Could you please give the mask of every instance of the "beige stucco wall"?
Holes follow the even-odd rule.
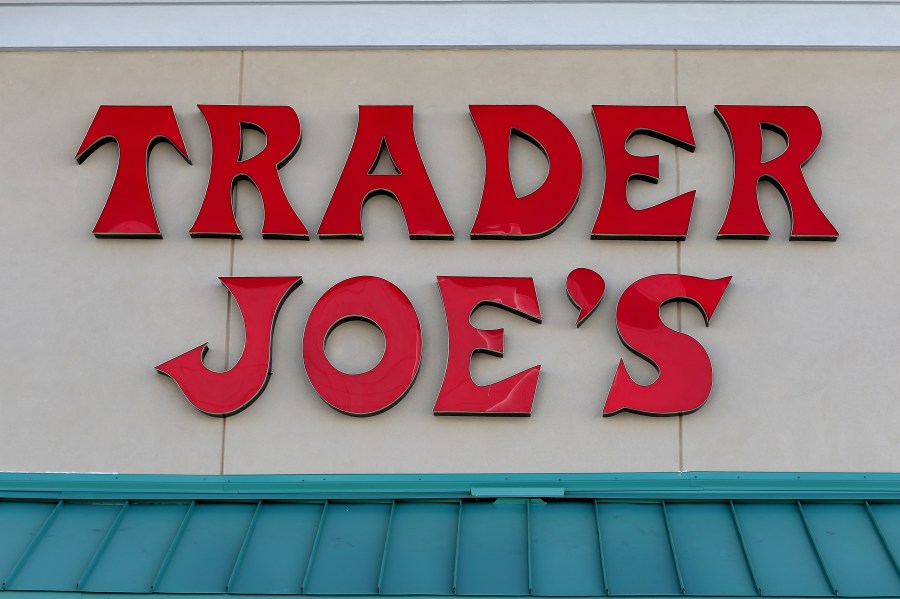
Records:
[[[900,370],[894,368],[900,320],[895,317],[898,274],[900,155],[900,57],[895,52],[594,50],[442,51],[0,53],[0,204],[3,208],[0,241],[0,470],[228,473],[297,472],[546,472],[732,470],[896,471],[900,466]],[[197,103],[291,104],[302,119],[304,144],[282,173],[285,189],[310,231],[317,229],[354,136],[358,104],[414,104],[419,148],[457,238],[453,241],[409,241],[399,209],[387,199],[370,200],[364,211],[365,240],[262,241],[262,212],[254,187],[238,186],[238,216],[244,240],[194,240],[187,236],[206,186],[210,153],[208,132]],[[397,406],[373,418],[353,418],[334,411],[317,397],[303,370],[299,349],[304,325],[314,302],[334,283],[363,273],[385,277],[403,289],[419,312],[425,342],[422,366],[413,390]],[[468,104],[539,103],[565,121],[581,147],[586,170],[580,200],[566,224],[547,238],[524,242],[472,241],[467,237],[481,198],[483,158]],[[644,275],[672,272],[708,277],[735,276],[708,329],[692,306],[666,306],[663,318],[702,341],[711,357],[716,377],[710,400],[698,412],[684,417],[600,416],[619,358],[641,382],[651,383],[655,372],[618,342],[614,319],[616,301],[627,286]],[[810,104],[823,122],[823,142],[805,171],[816,199],[842,235],[838,242],[787,242],[788,214],[774,190],[763,185],[763,212],[773,235],[769,241],[715,241],[731,189],[731,153],[726,133],[712,113],[715,104]],[[447,335],[436,275],[533,276],[545,322],[541,326],[488,307],[473,318],[481,328],[506,328],[506,357],[478,356],[471,366],[477,382],[488,383],[540,363],[543,367],[532,418],[434,417],[431,412],[446,362]],[[698,191],[687,242],[590,241],[603,183],[602,153],[590,110],[592,104],[687,105],[698,147],[692,155],[646,137],[630,142],[634,152],[661,153],[661,184],[632,183],[633,204],[644,207],[691,189]],[[209,340],[208,366],[221,370],[239,357],[243,323],[217,276],[302,275],[305,283],[287,300],[275,330],[273,376],[264,395],[247,410],[224,421],[196,412],[171,380],[155,373],[153,366]],[[90,234],[115,173],[116,148],[108,144],[79,167],[73,157],[99,105],[161,104],[174,106],[194,166],[163,145],[151,154],[151,180],[163,241],[97,240]],[[578,266],[594,268],[607,280],[606,298],[580,330],[564,287],[567,273]],[[377,356],[378,337],[356,324],[342,326],[328,350],[345,365]],[[542,157],[524,142],[514,146],[514,174],[523,187],[541,182]]]

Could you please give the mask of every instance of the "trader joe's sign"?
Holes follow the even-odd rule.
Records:
[[[323,294],[311,311],[302,340],[303,364],[314,388],[328,405],[347,414],[364,417],[385,411],[400,401],[414,384],[422,357],[422,334],[417,312],[403,291],[388,280],[372,276],[357,276],[340,282]],[[581,152],[573,135],[555,115],[538,105],[473,105],[468,108],[483,144],[485,173],[481,203],[469,234],[475,239],[529,240],[550,235],[564,223],[576,204],[583,177]],[[731,279],[661,273],[643,278],[628,286],[617,303],[616,322],[621,342],[659,370],[658,380],[647,386],[635,383],[621,360],[602,411],[607,417],[623,410],[652,415],[680,415],[698,410],[709,396],[713,381],[710,357],[697,340],[667,327],[659,317],[662,304],[683,300],[697,306],[708,324]],[[733,143],[734,181],[729,206],[717,238],[767,239],[770,235],[760,211],[756,185],[763,180],[775,184],[791,213],[791,240],[837,240],[838,233],[812,197],[801,170],[818,146],[822,133],[818,117],[809,106],[723,106],[714,109]],[[286,197],[278,172],[299,150],[302,128],[296,112],[287,106],[200,105],[211,134],[212,156],[207,190],[189,235],[196,237],[242,238],[233,207],[235,183],[247,179],[258,188],[265,214],[262,237],[309,240],[309,230]],[[360,106],[357,133],[317,233],[318,238],[363,238],[361,213],[368,198],[387,194],[399,203],[411,239],[454,239],[454,233],[429,178],[414,135],[412,106]],[[496,383],[478,386],[471,378],[470,362],[474,352],[503,356],[503,329],[481,330],[470,323],[471,314],[481,305],[493,305],[539,323],[542,317],[533,279],[526,277],[436,276],[446,315],[449,343],[445,376],[433,409],[436,415],[530,415],[541,367],[537,365]],[[599,212],[589,234],[592,239],[684,240],[688,236],[695,191],[689,191],[648,208],[633,209],[625,192],[631,179],[658,182],[659,156],[633,156],[625,145],[635,135],[648,135],[691,152],[696,148],[687,109],[682,106],[596,106],[592,109],[605,158],[605,184]],[[272,338],[279,307],[302,280],[300,276],[221,278],[243,314],[246,335],[245,348],[238,362],[227,372],[213,372],[203,365],[206,343],[155,367],[173,379],[193,405],[209,415],[226,416],[242,411],[263,393],[270,374]],[[161,238],[149,184],[149,154],[158,142],[170,143],[190,162],[172,106],[100,106],[76,157],[80,164],[106,142],[117,142],[120,161],[110,193],[93,231],[97,237]],[[378,365],[365,373],[347,374],[334,367],[325,354],[325,341],[334,328],[349,320],[368,320],[384,333],[385,351]],[[510,135],[521,136],[542,150],[550,165],[545,181],[533,192],[519,197],[513,186],[509,163]],[[568,274],[565,291],[579,310],[575,325],[580,326],[603,298],[606,283],[597,272],[581,267]],[[242,131],[248,126],[266,135],[265,149],[250,157],[243,156]],[[785,152],[764,161],[762,130],[774,131],[788,142]],[[395,173],[375,173],[375,166],[383,155],[390,156]]]

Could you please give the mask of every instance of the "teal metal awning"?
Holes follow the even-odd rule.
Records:
[[[350,476],[179,477],[95,475],[0,475],[0,589],[12,596],[55,593],[161,595],[178,594],[348,596],[539,596],[544,597],[653,596],[740,597],[900,596],[900,475],[707,474],[703,473],[610,475]]]

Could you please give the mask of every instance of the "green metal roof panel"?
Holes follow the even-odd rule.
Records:
[[[747,548],[749,562],[752,566],[762,593],[766,595],[801,596],[820,596],[833,595],[833,591],[828,582],[796,503],[735,503],[735,509]]]
[[[528,550],[527,511],[525,500],[500,500],[481,502],[464,502],[462,506],[457,563],[456,593],[464,595],[528,595]]]
[[[567,484],[557,481],[545,497],[521,497],[522,488],[539,489],[539,484],[510,485],[507,497],[474,497],[430,485],[430,497],[419,496],[413,483],[392,498],[371,494],[362,483],[355,495],[349,488],[309,498],[298,485],[298,495],[208,490],[191,501],[189,488],[151,497],[125,487],[117,498],[106,487],[94,497],[84,488],[76,496],[58,499],[66,484],[63,476],[59,491],[24,498],[0,488],[0,594],[47,593],[181,595],[200,593],[222,595],[358,596],[363,595],[588,597],[593,596],[686,596],[703,597],[790,596],[900,597],[900,572],[896,559],[900,545],[900,492],[863,493],[857,488],[819,490],[820,494],[765,490],[754,499],[745,487],[740,498],[725,498],[721,487],[704,499],[691,484],[689,495],[647,486],[626,499],[621,491],[558,495]],[[503,484],[480,485],[503,491]]]
[[[149,591],[160,568],[161,564],[191,504],[170,502],[149,504],[133,503],[129,504],[111,535],[104,550],[99,553],[93,570],[85,572],[83,590],[93,592],[115,592],[138,593]]]
[[[396,502],[389,540],[386,544],[384,569],[380,591],[384,594],[395,595],[422,594],[431,595],[453,595],[453,578],[456,555],[458,527],[460,517],[461,501],[447,502]]]
[[[387,529],[392,507],[390,503],[332,503],[327,504],[320,521],[320,526],[307,573],[307,583],[303,585],[302,590],[312,594],[342,594],[353,595],[376,594],[383,555]]]
[[[534,595],[596,596],[605,594],[605,590],[596,520],[596,506],[591,502],[562,502],[548,503],[533,500],[530,504],[532,581]]]
[[[186,512],[180,528],[173,539],[169,550],[164,557],[152,589],[164,592],[214,593],[224,590],[229,580],[251,520],[258,503],[198,503]]]
[[[702,595],[752,596],[758,593],[748,565],[730,503],[670,503],[666,507],[674,544],[677,550],[678,562],[686,589],[690,589],[691,594]]]
[[[120,509],[120,505],[94,505],[74,503],[59,503],[38,530],[31,544],[14,570],[7,578],[6,587],[12,590],[73,590],[76,586],[107,531]]]
[[[597,510],[603,558],[608,579],[607,584],[611,595],[678,595],[682,594],[665,519],[663,504],[659,502],[649,503],[598,503]]]
[[[36,533],[57,505],[55,502],[36,502],[32,503],[2,502],[0,506],[0,528],[3,532],[0,541],[0,576],[3,576],[3,584],[5,588],[7,574],[12,571],[33,540]]]
[[[277,503],[263,502],[253,530],[231,585],[228,590],[235,593],[286,594],[297,594],[301,588],[325,503]]]
[[[900,563],[897,560],[900,555],[900,502],[896,503],[867,503],[871,513],[873,524],[878,532],[886,547],[886,551],[889,555],[894,563]]]
[[[882,544],[866,506],[862,504],[829,504],[809,503],[802,507],[810,528],[811,533],[826,565],[837,594],[844,596],[866,596],[876,594],[900,595],[900,580],[890,561],[890,557]]]

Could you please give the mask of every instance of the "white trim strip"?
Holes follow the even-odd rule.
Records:
[[[789,2],[757,0],[580,1],[462,0],[344,0],[247,2],[228,0],[171,1],[15,2],[0,0],[0,49],[224,49],[502,47],[676,47],[851,48],[900,49],[900,2],[845,0],[794,0]]]

